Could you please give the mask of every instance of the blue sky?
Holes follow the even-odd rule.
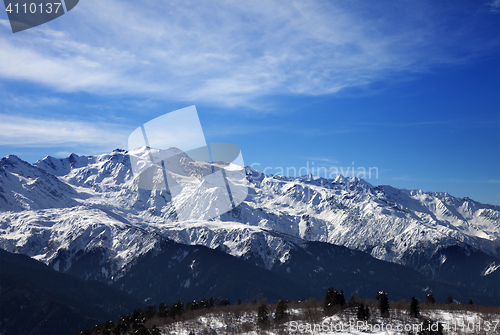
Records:
[[[208,142],[229,142],[240,146],[246,164],[273,174],[289,168],[323,167],[329,172],[377,168],[378,173],[365,178],[374,185],[387,184],[401,188],[441,191],[487,203],[500,205],[500,1],[243,1],[166,1],[82,0],[70,13],[41,26],[12,35],[5,11],[0,15],[0,156],[15,154],[31,163],[48,155],[63,157],[71,154],[99,154],[126,147],[128,135],[139,125],[165,113],[195,104]]]

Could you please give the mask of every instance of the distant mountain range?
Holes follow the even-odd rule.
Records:
[[[380,290],[385,290],[393,300],[415,296],[421,300],[432,291],[439,302],[451,294],[457,301],[500,305],[500,206],[485,205],[466,198],[457,198],[448,194],[399,189],[389,186],[373,186],[361,179],[338,176],[334,179],[324,179],[310,175],[296,178],[267,175],[246,167],[249,190],[246,200],[231,211],[206,221],[203,206],[195,208],[189,219],[179,223],[173,213],[194,203],[210,201],[210,193],[194,192],[188,197],[173,200],[168,190],[157,189],[147,190],[139,189],[131,168],[129,152],[117,149],[109,154],[94,156],[73,155],[63,159],[47,157],[31,165],[13,155],[0,159],[0,248],[9,252],[27,255],[58,271],[84,279],[98,280],[126,292],[144,303],[183,301],[213,296],[235,300],[265,297],[269,299],[321,297],[330,285],[342,290],[347,297],[357,293],[371,298]],[[183,162],[185,169],[196,163],[186,156]]]

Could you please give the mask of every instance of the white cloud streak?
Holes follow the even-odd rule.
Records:
[[[193,102],[201,101],[222,104],[227,106],[248,105],[254,100],[267,95],[280,94],[318,95],[335,93],[344,88],[361,86],[399,75],[427,71],[434,66],[462,61],[491,47],[482,42],[464,43],[461,31],[443,31],[445,24],[436,19],[441,14],[427,2],[403,2],[382,8],[375,1],[363,6],[369,8],[361,10],[358,2],[288,1],[146,1],[86,0],[68,14],[46,25],[13,35],[0,33],[0,77],[38,83],[60,91],[75,92],[82,91],[100,94],[127,94]]]
[[[116,148],[126,148],[127,138],[131,131],[130,129],[118,126],[114,124],[95,122],[95,123],[67,120],[35,119],[31,117],[15,116],[0,114],[0,145],[6,146],[23,147],[72,147],[76,145],[81,145],[99,150],[109,151]]]
[[[494,0],[489,4],[491,12],[495,13],[499,13],[500,11],[500,0]]]
[[[326,157],[307,157],[306,159],[309,161],[318,161],[322,163],[323,164],[329,164],[331,165],[338,164],[341,162],[335,159],[331,159]]]

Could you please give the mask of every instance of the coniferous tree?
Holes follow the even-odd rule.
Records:
[[[360,303],[358,307],[357,314],[357,319],[360,320],[364,320],[364,304],[362,303]]]
[[[268,315],[269,313],[266,305],[264,302],[258,309],[258,323],[261,324],[267,323],[268,319]]]
[[[469,305],[473,305],[473,302],[471,298],[469,301]]]
[[[345,305],[346,303],[344,295],[342,289],[339,293],[335,288],[331,287],[327,290],[324,301],[324,310],[326,314],[331,314],[334,309],[333,307],[336,306],[342,309]]]
[[[184,305],[179,301],[178,301],[173,305],[172,305],[169,311],[169,316],[173,317],[175,319],[176,316],[178,316],[182,315],[184,309]]]
[[[279,322],[280,321],[284,320],[286,317],[287,306],[285,302],[281,299],[280,299],[277,305],[275,313],[275,320]]]
[[[229,306],[230,304],[230,300],[226,298],[227,299],[223,299],[219,300],[217,306]]]
[[[164,303],[160,303],[157,314],[159,318],[160,317],[166,317],[168,316],[168,312],[169,306]]]
[[[411,317],[418,318],[420,315],[419,304],[418,300],[414,297],[412,297],[410,304],[410,315]]]
[[[331,288],[328,288],[326,294],[325,293],[324,306],[324,310],[326,311],[330,309],[333,305],[334,296],[336,292],[336,291],[333,287],[329,287]]]
[[[447,298],[446,303],[447,304],[452,304],[454,301],[452,296],[451,295]]]
[[[363,321],[367,320],[367,318],[364,304],[362,303],[360,303],[358,307],[357,314],[357,319],[361,321]]]
[[[155,306],[154,304],[147,307],[146,308],[143,313],[143,316],[148,319],[152,318],[156,313],[156,304]]]
[[[368,306],[364,306],[363,302],[358,305],[357,316],[358,320],[364,321],[368,320],[370,316],[370,312]]]
[[[339,300],[339,304],[341,307],[342,309],[345,306],[346,302],[343,291],[343,290],[342,288],[340,293]]]
[[[435,298],[434,298],[432,293],[430,293],[426,295],[426,304],[434,304],[435,302]]]
[[[383,291],[381,291],[377,294],[376,298],[379,302],[379,306],[380,312],[382,317],[386,318],[390,316],[389,313],[389,301],[387,295],[388,294]]]

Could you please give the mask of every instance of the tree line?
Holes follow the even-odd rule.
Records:
[[[169,304],[150,305],[143,309],[136,309],[132,312],[122,316],[117,320],[93,326],[92,328],[81,331],[76,335],[93,335],[97,334],[114,335],[136,334],[141,335],[157,335],[162,334],[157,326],[181,320],[187,313],[197,311],[204,313],[210,312],[214,308],[219,308],[231,305],[229,299],[212,298],[196,300],[185,303],[179,301]],[[346,302],[343,290],[339,291],[333,287],[329,287],[326,292],[321,307],[324,316],[329,316],[338,313],[347,308],[353,308],[356,312],[357,319],[361,321],[368,321],[373,313],[363,299],[354,295]],[[259,326],[264,328],[272,324],[279,324],[289,320],[288,306],[293,301],[280,299],[277,304],[273,314],[266,300],[259,302],[255,300],[249,304],[239,298],[235,305],[245,306],[257,312],[257,317],[256,321]],[[390,318],[390,301],[386,292],[380,290],[375,297],[376,305],[382,318]],[[420,302],[413,296],[408,305],[409,316],[420,320],[425,328],[433,321],[420,316]],[[438,329],[429,331],[422,330],[418,335],[442,334],[442,325]],[[431,305],[437,303],[431,292],[425,296],[425,305]],[[449,304],[455,304],[453,299],[450,295],[445,303]],[[473,305],[471,299],[468,305]]]
[[[103,324],[94,325],[91,329],[86,329],[76,334],[79,335],[92,335],[96,334],[111,335],[123,335],[131,333],[139,335],[160,335],[161,333],[156,324],[149,325],[148,322],[153,319],[170,319],[173,321],[180,319],[182,315],[187,312],[205,309],[209,310],[215,307],[230,306],[229,299],[212,298],[191,301],[185,304],[179,301],[171,304],[160,303],[158,307],[154,304],[148,306],[144,309],[136,309],[132,312],[122,316],[116,321],[109,321]]]

